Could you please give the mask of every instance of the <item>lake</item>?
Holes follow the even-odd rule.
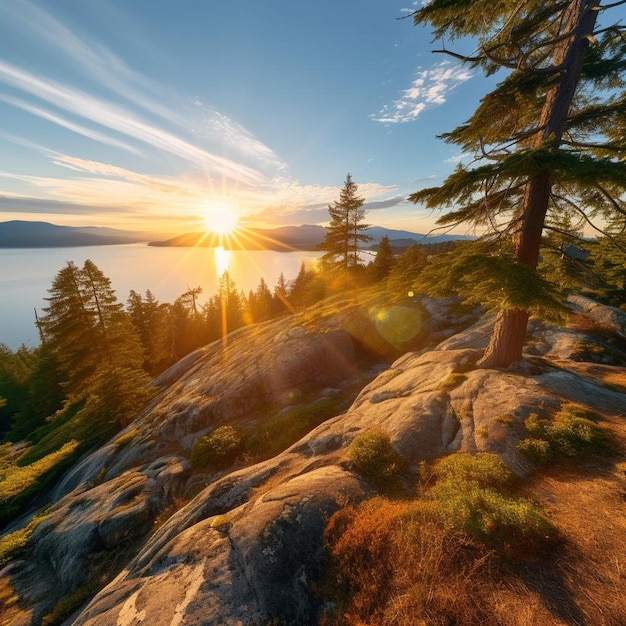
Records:
[[[323,252],[227,251],[209,248],[153,247],[143,244],[119,245],[66,248],[0,249],[0,341],[14,350],[23,343],[31,348],[39,344],[39,340],[34,321],[34,307],[40,313],[55,275],[70,261],[81,267],[86,259],[91,259],[110,280],[120,302],[125,304],[131,288],[142,294],[149,288],[159,302],[172,302],[188,289],[200,286],[203,290],[200,301],[204,302],[216,292],[219,276],[226,268],[240,290],[246,294],[257,287],[262,277],[273,291],[281,271],[289,282],[296,277],[302,262],[313,265]]]

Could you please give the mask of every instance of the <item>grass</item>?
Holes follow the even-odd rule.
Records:
[[[555,535],[554,528],[537,505],[515,494],[516,482],[512,474],[497,456],[492,454],[459,454],[446,457],[424,472],[427,481],[420,499],[393,501],[380,497],[341,509],[331,517],[325,531],[325,543],[328,560],[322,594],[336,609],[328,611],[321,623],[347,625],[480,624],[511,623],[497,618],[498,605],[492,599],[495,587],[503,577],[512,584],[510,557],[525,559],[531,554],[543,554]]]
[[[408,471],[408,465],[406,461],[392,446],[388,435],[381,430],[372,429],[358,436],[351,442],[347,454],[358,472],[381,491],[386,493],[393,492],[399,485],[399,478]]]
[[[95,420],[81,412],[82,407],[79,403],[65,408],[45,425],[37,430],[30,439],[33,443],[25,455],[20,459],[19,464],[29,464],[57,450],[70,441],[76,441],[80,444],[76,451],[76,456],[90,448],[103,443],[119,430],[119,423],[105,420]]]
[[[527,430],[531,436],[523,440],[518,444],[517,449],[535,462],[543,463],[556,456],[561,456],[582,459],[600,455],[612,446],[611,441],[607,433],[594,421],[598,417],[595,413],[576,404],[566,404],[549,419],[539,418],[536,414],[532,414],[526,419],[525,424]]]
[[[28,540],[38,525],[50,515],[44,511],[34,516],[30,522],[23,528],[7,534],[0,538],[0,568],[10,560],[22,552],[25,548]]]
[[[57,626],[61,624],[78,608],[90,598],[99,590],[99,586],[94,582],[90,582],[75,590],[74,592],[65,597],[56,604],[51,612],[43,617],[41,621],[41,626]]]
[[[245,453],[259,460],[270,458],[283,451],[296,442],[314,428],[328,419],[335,416],[345,407],[346,397],[341,395],[293,408],[289,410],[262,421],[243,432],[243,444]]]
[[[211,524],[210,522],[210,527],[221,531],[227,531],[231,527],[233,523],[229,517],[225,515],[218,515],[212,519]]]
[[[123,448],[130,444],[140,433],[139,429],[134,428],[117,438],[114,442],[114,445],[119,449]]]
[[[103,443],[119,429],[119,424],[103,420],[95,420],[81,412],[81,406],[77,404],[65,408],[46,424],[35,431],[31,437],[32,444],[18,453],[8,443],[0,447],[0,524],[9,521],[20,512],[24,503],[47,486],[63,471],[72,465],[84,451]],[[128,444],[122,436],[117,442],[119,446]]]
[[[441,384],[442,387],[446,389],[452,389],[462,384],[468,378],[463,373],[453,372],[447,376]]]
[[[5,468],[0,474],[0,521],[9,521],[19,510],[22,502],[41,489],[52,480],[54,476],[72,460],[79,445],[75,440],[66,443],[58,450],[26,466],[14,465]]]

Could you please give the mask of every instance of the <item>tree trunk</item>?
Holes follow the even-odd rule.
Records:
[[[572,36],[564,40],[556,49],[553,59],[553,67],[563,67],[556,80],[554,88],[547,93],[539,122],[540,131],[535,140],[533,148],[558,149],[565,129],[570,108],[581,74],[584,56],[595,27],[599,3],[594,0],[574,0],[567,11],[562,33],[572,32]],[[549,169],[532,174],[527,184],[521,211],[522,225],[515,242],[516,250],[516,260],[533,268],[537,267],[543,227],[549,204],[552,182]],[[507,367],[512,363],[521,359],[529,313],[522,309],[503,309],[498,315],[490,343],[479,365],[485,368]]]

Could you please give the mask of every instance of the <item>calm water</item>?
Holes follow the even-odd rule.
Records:
[[[148,288],[160,302],[172,302],[189,288],[202,287],[203,291],[199,301],[204,302],[215,293],[219,275],[226,266],[237,287],[245,293],[257,287],[263,277],[272,291],[282,271],[288,281],[295,278],[302,262],[312,265],[322,252],[225,251],[221,255],[211,248],[166,248],[150,247],[144,244],[128,245],[38,249],[0,249],[0,341],[14,350],[22,344],[35,347],[39,341],[34,322],[34,307],[40,313],[55,275],[70,260],[80,267],[86,259],[91,259],[111,281],[119,300],[125,304],[131,288],[143,295]]]

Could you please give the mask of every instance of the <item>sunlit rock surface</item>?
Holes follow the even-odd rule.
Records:
[[[342,505],[371,495],[374,491],[355,473],[344,452],[356,435],[372,428],[383,429],[414,468],[421,461],[457,451],[495,451],[521,476],[530,468],[514,447],[524,435],[524,421],[530,413],[544,415],[571,399],[603,412],[623,412],[626,395],[601,384],[571,360],[581,333],[534,323],[526,361],[503,371],[474,369],[488,338],[492,321],[485,319],[432,349],[408,352],[390,364],[377,363],[370,350],[381,339],[365,341],[385,316],[360,314],[351,326],[333,319],[301,325],[291,317],[234,333],[227,345],[211,344],[186,358],[155,381],[161,391],[145,412],[113,441],[80,462],[56,488],[59,499],[51,516],[38,527],[25,560],[11,563],[3,572],[29,608],[22,624],[35,623],[61,599],[98,577],[104,587],[66,623],[105,626],[226,624],[317,623],[322,607],[317,591],[323,564],[322,532],[326,518]],[[267,406],[287,406],[318,395],[334,393],[355,385],[362,389],[348,411],[326,421],[286,451],[272,459],[198,481],[190,472],[187,456],[196,438],[224,423],[246,424],[262,418]],[[190,483],[198,493],[185,504],[179,499],[190,492]],[[434,323],[421,312],[423,325]]]

